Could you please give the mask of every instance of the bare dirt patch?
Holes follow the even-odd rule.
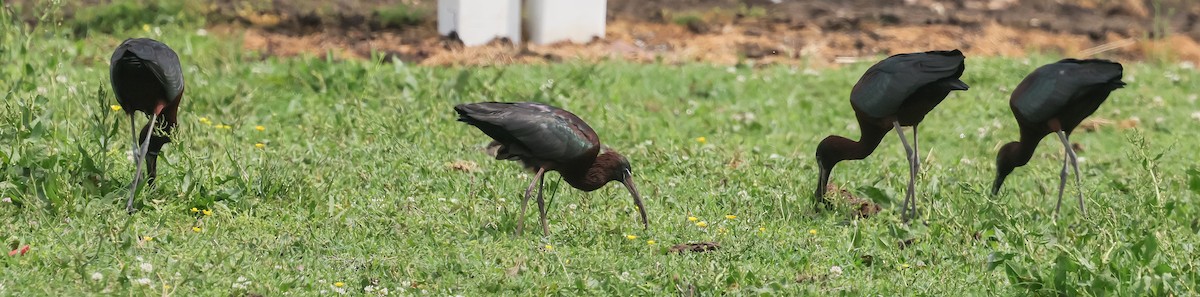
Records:
[[[1200,6],[1189,0],[1070,0],[1050,1],[1018,0],[610,0],[606,38],[586,44],[529,45],[498,41],[484,46],[468,48],[436,32],[436,1],[418,0],[249,1],[215,0],[209,7],[209,22],[237,28],[246,49],[273,56],[320,55],[331,53],[339,59],[364,59],[376,55],[421,65],[485,65],[523,63],[547,63],[578,59],[590,61],[615,59],[652,63],[704,62],[727,65],[752,61],[756,64],[784,64],[818,67],[863,60],[874,60],[873,56],[925,50],[959,48],[970,56],[1000,56],[1019,57],[1032,53],[1050,53],[1074,57],[1100,57],[1122,60],[1185,60],[1200,64]],[[410,7],[417,17],[400,20],[385,12],[398,7]]]

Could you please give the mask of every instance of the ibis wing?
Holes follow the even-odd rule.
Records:
[[[964,58],[959,52],[955,51],[944,54],[922,53],[897,55],[884,60],[871,67],[858,81],[851,92],[851,102],[860,110],[873,117],[883,117],[896,113],[908,97],[924,86],[945,79],[959,77],[962,72]]]
[[[560,161],[574,160],[584,154],[598,152],[599,140],[594,131],[578,117],[564,110],[536,103],[511,103],[483,102],[485,103],[463,104],[454,107],[460,113],[460,120],[474,125],[497,141],[506,146],[509,154],[541,160]]]
[[[167,92],[165,100],[174,100],[183,92],[184,82],[179,57],[173,50],[163,43],[148,38],[132,38],[124,41],[113,54],[110,65],[116,65],[126,54],[130,53],[142,60],[145,64],[157,78]]]
[[[1025,78],[1014,91],[1011,98],[1012,108],[1026,119],[1035,122],[1040,122],[1048,120],[1061,112],[1081,95],[1093,88],[1104,84],[1118,83],[1122,75],[1122,70],[1119,64],[1108,62],[1098,62],[1088,61],[1081,63],[1077,60],[1065,60],[1057,63],[1049,64],[1039,68]]]

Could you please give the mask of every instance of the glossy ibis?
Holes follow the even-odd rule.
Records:
[[[1006,177],[1017,167],[1027,164],[1041,139],[1054,132],[1065,147],[1058,191],[1058,202],[1055,209],[1056,217],[1060,208],[1067,177],[1067,164],[1069,160],[1075,174],[1076,184],[1079,188],[1080,180],[1076,155],[1069,141],[1070,134],[1083,119],[1095,112],[1113,91],[1124,86],[1122,81],[1123,69],[1121,64],[1101,59],[1066,59],[1040,67],[1026,77],[1016,88],[1010,98],[1010,106],[1020,129],[1020,140],[1008,143],[1001,147],[996,158],[997,173],[992,189],[993,196],[998,193]],[[1085,213],[1082,189],[1080,189],[1079,198],[1081,213]]]
[[[906,151],[910,171],[906,196],[902,206],[902,218],[907,223],[909,216],[909,206],[911,202],[911,215],[916,216],[915,186],[914,181],[919,170],[917,143],[917,126],[929,112],[954,90],[967,90],[968,86],[959,79],[965,70],[964,56],[958,49],[950,51],[934,51],[893,55],[869,68],[851,90],[850,102],[859,124],[861,135],[857,142],[840,136],[830,135],[817,145],[816,158],[820,171],[815,196],[816,204],[829,206],[824,196],[831,172],[837,163],[846,160],[858,160],[866,158],[877,148],[888,131],[895,129]],[[912,126],[914,144],[910,147],[902,131],[901,126]]]
[[[625,157],[601,144],[598,136],[590,126],[574,114],[562,109],[542,104],[525,102],[519,103],[484,102],[456,105],[455,110],[459,115],[458,120],[474,126],[495,140],[488,147],[489,153],[499,160],[512,160],[520,163],[535,174],[524,194],[516,234],[522,234],[527,204],[535,184],[537,185],[537,201],[544,234],[549,235],[542,189],[542,182],[546,171],[557,171],[566,182],[576,189],[589,192],[597,189],[612,181],[621,181],[631,194],[640,214],[644,228],[648,228],[647,217],[638,191],[633,180],[630,163]]]
[[[135,172],[130,187],[130,195],[126,206],[128,212],[133,213],[133,203],[137,188],[141,181],[141,161],[145,161],[147,173],[147,184],[152,185],[156,177],[156,161],[163,145],[171,141],[170,135],[177,123],[177,113],[184,89],[184,80],[178,56],[170,47],[156,40],[145,38],[132,38],[126,40],[119,45],[111,57],[110,77],[114,92],[122,108],[131,119],[131,130],[134,135]],[[150,120],[139,133],[136,129],[134,111],[140,111],[148,115]],[[165,123],[159,132],[154,129],[160,114],[164,117]]]

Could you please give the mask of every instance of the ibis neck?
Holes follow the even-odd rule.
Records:
[[[819,199],[823,196],[828,183],[829,177],[837,163],[847,160],[860,160],[865,158],[871,154],[879,145],[886,132],[874,126],[867,125],[863,125],[861,135],[858,141],[854,141],[841,136],[831,135],[824,139],[818,146],[816,156],[818,161],[819,173],[818,185],[815,189],[815,196]]]
[[[620,172],[615,167],[619,165],[613,158],[606,153],[598,156],[587,169],[579,170],[559,170],[562,175],[564,180],[570,184],[574,188],[587,192],[593,191],[602,187],[611,181],[619,179],[614,173]]]
[[[1007,176],[1013,172],[1018,167],[1026,165],[1032,157],[1040,139],[1031,137],[1026,133],[1022,133],[1021,141],[1011,142],[1001,147],[996,159],[997,175],[993,182],[992,193],[993,195],[997,194]]]
[[[163,146],[167,143],[171,142],[171,137],[173,130],[177,125],[177,121],[178,99],[173,103],[168,104],[162,109],[162,113],[156,117],[154,129],[156,133],[152,133],[149,122],[144,126],[139,134],[138,140],[144,140],[149,133],[151,138],[147,151],[156,155],[160,152]],[[161,133],[156,132],[161,131]]]
[[[822,142],[830,142],[830,145],[826,146],[826,152],[822,153],[829,153],[832,158],[823,161],[830,171],[839,161],[852,160],[860,160],[865,158],[872,154],[875,149],[879,146],[886,132],[871,126],[863,126],[859,141],[853,141],[843,137],[837,136],[828,137]]]

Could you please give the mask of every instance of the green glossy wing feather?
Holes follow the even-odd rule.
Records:
[[[924,86],[940,81],[952,78],[956,80],[961,76],[965,58],[959,50],[894,55],[870,67],[855,85],[851,93],[851,103],[862,111],[873,117],[884,117],[896,113],[908,97]]]
[[[598,137],[592,128],[572,113],[551,106],[535,103],[517,103],[483,102],[484,103],[461,104],[454,107],[460,116],[459,120],[475,126],[504,146],[507,151],[505,155],[497,155],[497,158],[504,159],[514,156],[531,158],[537,160],[562,162],[575,160],[587,154],[594,154],[598,151],[600,144]]]
[[[163,86],[167,93],[165,100],[174,100],[184,91],[184,80],[178,55],[166,45],[153,39],[143,38],[132,38],[124,41],[113,54],[111,58],[111,65],[122,63],[122,59],[128,59],[130,54],[147,66]],[[115,72],[118,67],[111,67],[110,72],[110,77],[118,77]]]
[[[1035,122],[1047,121],[1070,106],[1072,102],[1093,88],[1108,84],[1124,84],[1119,81],[1124,73],[1120,64],[1103,60],[1081,60],[1067,59],[1040,67],[1023,79],[1011,96],[1011,105],[1014,110],[1027,120]]]

